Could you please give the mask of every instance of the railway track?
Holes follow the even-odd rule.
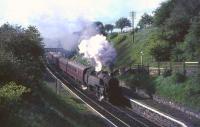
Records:
[[[108,123],[111,123],[107,126],[122,127],[158,127],[158,125],[156,125],[133,112],[125,108],[117,107],[113,105],[108,102],[104,101],[100,102],[93,96],[91,96],[91,94],[87,92],[84,92],[80,89],[73,86],[77,84],[72,80],[63,75],[55,69],[49,68],[46,69],[49,71],[57,78],[62,82],[63,82],[63,85],[69,89],[74,93],[85,103],[91,108],[97,112],[100,116],[106,119]]]
[[[56,71],[56,73],[52,73],[50,69],[47,69],[51,74],[55,76],[55,78],[59,79],[65,86],[66,89],[66,86],[68,91],[69,89],[71,93],[75,94],[75,96],[76,96],[80,99],[88,106],[103,118],[109,123],[108,127],[129,127],[131,126],[127,126],[127,124],[112,114],[107,110],[105,109],[101,106],[96,103],[89,98],[77,89],[72,87],[67,80],[62,78]]]

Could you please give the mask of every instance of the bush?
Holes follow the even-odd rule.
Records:
[[[118,36],[118,33],[111,33],[110,38],[111,39],[112,39]]]
[[[178,86],[175,80],[178,76],[174,76],[176,75],[174,73],[173,75],[165,78],[162,76],[157,77],[154,82],[155,83],[156,91],[157,94],[163,97],[165,97],[175,102],[183,104],[197,110],[200,110],[200,86],[199,77],[188,77],[182,84],[181,82]],[[179,75],[178,73],[177,75]]]
[[[2,87],[0,89],[0,104],[5,104],[16,103],[20,101],[23,94],[29,92],[30,90],[25,87],[21,85],[18,85],[14,82],[10,82],[8,83]]]
[[[172,70],[167,69],[167,70],[164,71],[162,75],[164,76],[162,77],[167,77],[172,75]]]
[[[117,41],[116,39],[117,43],[119,43],[125,40],[127,36],[123,35],[122,36],[118,36]]]
[[[182,83],[186,80],[186,76],[183,74],[178,72],[174,74],[173,75],[172,77],[173,79],[176,83]]]
[[[171,55],[171,48],[169,44],[165,42],[166,43],[160,43],[156,45],[150,49],[150,54],[154,57],[156,61],[170,61]]]
[[[155,93],[155,89],[151,79],[147,70],[143,68],[138,68],[138,70],[135,70],[131,72],[129,72],[122,77],[122,79],[127,83],[125,84],[129,85],[134,91],[136,88],[144,90],[147,94],[151,96],[151,95]]]

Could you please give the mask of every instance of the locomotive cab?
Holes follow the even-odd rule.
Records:
[[[91,69],[88,69],[84,77],[85,85],[86,83],[90,91],[94,92],[99,101],[101,101],[103,99],[110,101],[111,101],[118,97],[117,95],[121,93],[120,91],[119,84],[118,80],[112,76],[107,72],[102,72],[104,71],[98,72],[96,72],[93,68],[89,68]]]
[[[106,99],[108,99],[108,101],[112,102],[118,99],[118,95],[119,97],[121,93],[121,90],[119,86],[119,82],[118,79],[115,78],[108,73],[106,72],[103,72],[99,73],[98,77],[103,80],[105,88],[104,94],[106,95]]]

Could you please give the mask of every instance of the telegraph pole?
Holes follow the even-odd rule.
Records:
[[[136,12],[132,11],[129,13],[131,14],[132,22],[132,41],[134,44],[134,21]]]

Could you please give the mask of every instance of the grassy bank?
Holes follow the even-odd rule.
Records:
[[[150,50],[157,40],[157,29],[155,28],[149,28],[147,29],[141,30],[135,33],[135,40],[133,44],[132,39],[132,34],[130,33],[122,34],[118,33],[120,34],[114,36],[113,35],[109,35],[108,38],[113,44],[116,49],[117,53],[117,57],[115,67],[116,65],[116,67],[129,65],[135,63],[140,63],[141,51],[143,52],[143,62],[145,63],[149,63],[153,61],[152,57],[150,54]]]
[[[177,78],[175,75],[171,75],[173,76],[165,77],[161,76],[155,79],[154,83],[155,85],[156,90],[156,94],[167,98],[174,101],[175,102],[180,103],[197,110],[200,110],[200,86],[199,79],[194,77],[189,77],[183,82],[181,82],[177,83]]]
[[[4,105],[6,104],[1,103],[0,108],[0,126],[3,127],[13,127],[11,126],[20,127],[95,127],[100,127],[105,126],[105,124],[102,119],[97,116],[93,113],[81,102],[75,98],[69,95],[63,96],[58,95],[50,88],[49,88],[47,84],[41,84],[40,88],[34,89],[36,90],[31,90],[31,92],[27,93],[21,98],[16,101],[8,101],[11,103]],[[4,96],[12,97],[12,98],[17,96],[12,94],[18,94],[18,91],[15,91],[16,88],[11,87],[8,93],[8,88],[4,89],[3,91],[1,88],[1,92],[6,92]],[[3,101],[2,97],[0,101]]]
[[[0,116],[0,125],[3,127],[13,127],[11,126],[20,127],[56,127],[54,126],[65,127],[66,125],[69,127],[73,127],[73,123],[67,118],[63,118],[48,105],[47,104],[36,92],[30,91],[32,92],[28,93],[25,95],[19,100],[17,102],[11,101],[7,104],[5,105],[1,105],[0,108],[1,115]],[[5,92],[7,94],[13,93],[15,94],[19,93],[14,90],[15,89],[14,87],[13,91]]]
[[[73,126],[76,127],[100,127],[104,126],[104,123],[100,117],[92,113],[84,103],[83,103],[78,99],[68,94],[62,94],[58,95],[51,89],[47,86],[43,86],[43,87],[40,94],[46,101],[51,106],[60,112],[63,113],[64,117],[68,117],[69,121],[73,122]]]

